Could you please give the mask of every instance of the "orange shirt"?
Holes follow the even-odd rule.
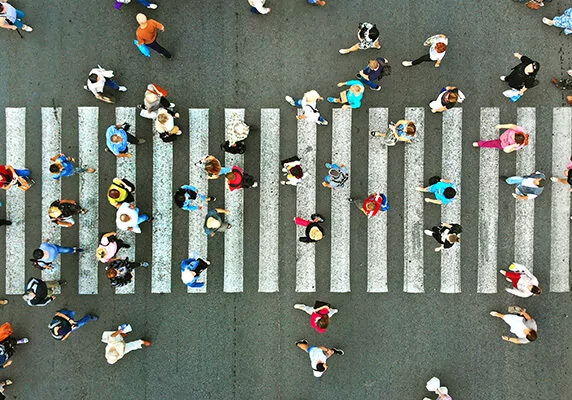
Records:
[[[164,29],[164,26],[160,23],[152,19],[148,19],[146,27],[144,29],[139,27],[136,32],[138,44],[149,44],[155,41],[157,34],[157,29]]]

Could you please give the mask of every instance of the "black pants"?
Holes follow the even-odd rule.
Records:
[[[172,57],[170,53],[164,48],[155,41],[153,42],[147,45],[147,46],[166,57],[166,58],[170,58]]]
[[[420,64],[424,62],[429,62],[434,61],[430,59],[430,54],[427,54],[417,59],[412,61],[412,65],[416,65]]]

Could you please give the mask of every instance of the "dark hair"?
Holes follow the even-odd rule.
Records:
[[[410,122],[409,122],[406,127],[405,130],[407,136],[414,136],[416,132],[416,127],[414,123]]]
[[[442,53],[446,51],[447,49],[447,45],[445,43],[441,42],[440,42],[435,45],[435,49],[437,53]]]
[[[447,240],[452,243],[456,243],[460,242],[460,237],[456,234],[452,234],[452,237],[449,239]]]
[[[540,178],[539,183],[536,185],[539,187],[543,187],[545,186],[545,182],[546,182],[544,178]]]
[[[522,133],[516,133],[514,138],[516,143],[521,144],[525,142],[525,135]]]
[[[330,320],[329,316],[327,314],[325,315],[324,315],[316,321],[316,325],[320,328],[323,329],[327,329],[328,325],[329,327]]]
[[[542,293],[542,289],[537,286],[533,285],[530,290],[533,295],[538,295]]]
[[[106,274],[107,278],[111,279],[117,276],[117,270],[114,268],[109,268]]]
[[[447,97],[447,101],[450,103],[456,103],[458,100],[458,94],[455,92],[450,92]]]
[[[325,367],[324,363],[321,363],[321,362],[316,365],[316,369],[315,370],[320,372],[324,372],[325,371]]]
[[[97,74],[93,73],[94,74],[90,74],[88,78],[90,82],[95,83],[97,82],[97,78],[98,78]]]
[[[61,171],[61,166],[58,164],[55,163],[50,165],[49,170],[52,173],[57,173]]]
[[[110,189],[108,192],[108,196],[112,198],[112,199],[116,199],[120,197],[120,193],[119,190],[115,189]]]
[[[527,332],[526,338],[531,342],[536,340],[538,336],[537,337],[537,332],[535,330],[531,330],[528,334]]]
[[[180,208],[182,208],[183,207],[186,200],[186,195],[187,193],[192,200],[196,199],[197,195],[197,193],[193,191],[180,188],[175,192],[174,197],[174,201],[176,205]]]
[[[443,193],[444,195],[447,199],[451,199],[455,197],[456,193],[456,191],[455,189],[451,187],[447,187],[444,191]]]
[[[32,257],[36,260],[37,260],[41,259],[44,255],[44,251],[38,248],[33,251]]]
[[[303,175],[303,171],[300,165],[297,165],[289,169],[289,173],[298,179],[301,179]]]
[[[369,40],[374,41],[378,39],[379,37],[379,30],[377,29],[375,24],[366,32],[367,34],[367,38],[368,36]]]

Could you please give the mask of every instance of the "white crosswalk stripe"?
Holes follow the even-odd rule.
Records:
[[[266,293],[280,292],[281,273],[294,273],[293,269],[282,268],[278,249],[281,242],[296,242],[295,292],[316,292],[316,245],[298,242],[304,228],[296,227],[296,237],[282,238],[280,221],[280,190],[296,190],[296,216],[307,218],[318,209],[325,194],[331,196],[330,225],[330,292],[350,292],[351,262],[351,213],[357,213],[347,200],[351,192],[350,180],[343,189],[329,190],[317,186],[326,171],[323,165],[316,165],[317,130],[328,129],[306,121],[297,121],[297,152],[304,166],[304,179],[295,189],[280,187],[280,158],[292,156],[280,153],[281,114],[279,109],[261,109],[260,114],[260,193],[258,291]],[[430,228],[435,221],[425,221],[424,208],[424,195],[415,188],[425,186],[424,155],[425,109],[407,107],[404,118],[416,122],[417,132],[414,143],[392,148],[404,152],[404,191],[402,196],[388,188],[387,180],[393,169],[388,164],[388,150],[379,138],[368,137],[368,192],[387,193],[390,204],[403,200],[403,250],[403,266],[394,266],[388,278],[388,215],[384,212],[367,221],[367,292],[395,292],[402,273],[404,293],[422,293],[436,288],[426,288],[424,277],[424,256],[424,242],[423,229]],[[180,260],[173,258],[173,219],[188,218],[188,254],[196,253],[208,260],[208,242],[224,241],[224,270],[213,270],[224,275],[222,288],[209,285],[209,291],[244,292],[244,191],[225,192],[225,207],[231,211],[227,218],[233,228],[209,240],[202,230],[207,207],[188,213],[173,207],[171,195],[180,183],[173,181],[173,146],[153,137],[153,156],[152,176],[153,210],[140,210],[156,217],[152,224],[143,225],[143,235],[153,236],[150,278],[150,293],[171,293],[173,281],[179,286]],[[73,118],[73,113],[63,115],[60,108],[41,108],[42,126],[42,238],[57,244],[85,246],[88,250],[79,256],[78,293],[97,294],[99,286],[109,283],[98,281],[98,265],[94,255],[100,228],[110,230],[115,221],[99,221],[99,210],[107,205],[107,183],[100,187],[98,174],[79,174],[79,203],[90,212],[77,218],[76,239],[66,233],[69,242],[61,243],[61,230],[45,216],[50,203],[61,198],[61,181],[53,179],[49,171],[50,159],[61,151],[62,117]],[[479,149],[479,224],[471,230],[477,234],[478,254],[476,282],[464,282],[463,289],[477,293],[497,293],[498,274],[498,266],[499,176],[499,157],[508,157],[493,149]],[[569,242],[570,194],[567,185],[548,182],[551,199],[550,265],[538,265],[542,277],[550,280],[543,286],[550,292],[570,292],[570,249]],[[455,108],[442,114],[442,152],[441,171],[430,171],[430,175],[439,175],[457,184],[457,199],[440,210],[442,222],[462,223],[462,199],[463,109]],[[6,193],[6,212],[13,225],[6,227],[6,294],[23,293],[27,256],[20,249],[26,239],[25,211],[26,192],[13,188]],[[77,157],[79,165],[98,169],[113,160],[110,154],[100,152],[107,123],[100,124],[98,107],[79,107],[77,111],[79,151]],[[202,167],[194,164],[209,153],[209,119],[221,116],[207,109],[189,109],[189,184],[196,186],[200,193],[208,194],[209,185]],[[514,260],[532,269],[534,260],[535,210],[534,201],[515,201]],[[547,177],[562,176],[572,151],[572,108],[555,108],[553,112],[552,141],[552,171],[544,171]],[[26,118],[30,118],[25,108],[6,108],[6,164],[26,168]],[[360,177],[351,168],[352,110],[334,109],[331,117],[332,162],[346,164],[354,181]],[[530,135],[530,145],[516,154],[516,174],[529,174],[535,171],[535,153],[537,109],[517,108],[513,122],[524,127]],[[443,293],[461,293],[462,269],[470,266],[460,264],[464,244],[458,244],[440,254],[441,281],[439,290]],[[496,139],[499,135],[495,127],[500,121],[498,108],[481,108],[479,139]],[[116,175],[137,184],[135,146],[131,145],[132,158],[116,158]],[[369,130],[387,130],[389,109],[372,107],[369,111]],[[136,134],[136,108],[119,106],[116,110],[116,123],[130,123],[130,134]],[[136,235],[120,231],[119,236],[130,244],[121,254],[135,261]],[[224,166],[244,166],[244,156],[225,153]],[[42,272],[43,280],[61,279],[61,262],[58,258],[55,270]],[[115,290],[119,294],[131,294],[149,289],[133,283]],[[244,118],[244,109],[225,109],[225,124],[235,112]],[[201,288],[189,288],[188,293],[205,293],[206,285]],[[73,258],[66,256],[63,261],[72,268]],[[78,184],[73,176],[64,185]],[[225,184],[223,177],[210,185]],[[37,181],[41,173],[32,171]],[[201,274],[206,283],[206,271]]]

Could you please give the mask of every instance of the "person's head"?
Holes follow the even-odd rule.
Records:
[[[197,193],[193,191],[187,190],[180,188],[175,192],[174,199],[175,204],[180,208],[182,208],[187,200],[187,196],[192,200],[196,199]]]
[[[405,130],[406,135],[409,136],[414,136],[416,132],[416,127],[414,123],[413,122],[409,122],[406,127]]]
[[[544,187],[546,182],[544,178],[538,178],[537,180],[536,178],[534,182],[537,187]]]
[[[234,181],[236,179],[236,175],[235,173],[231,171],[232,172],[230,172],[225,175],[226,179],[230,181]]]
[[[61,172],[63,168],[63,166],[59,163],[54,163],[50,165],[49,170],[52,174],[57,174]]]
[[[148,91],[146,91],[145,96],[145,101],[147,101],[149,103],[154,103],[158,101],[159,100],[159,96],[156,94],[152,92]]]
[[[320,361],[316,364],[316,368],[314,368],[313,372],[314,376],[318,377],[322,376],[325,371],[326,371],[328,367],[327,366],[324,362]]]
[[[525,135],[522,133],[516,133],[514,137],[515,142],[518,144],[523,144],[525,141]]]
[[[376,205],[375,201],[368,201],[365,205],[365,210],[368,211],[374,211],[376,207]]]
[[[116,143],[120,143],[124,140],[123,139],[120,135],[116,134],[115,134],[111,136],[111,142]]]
[[[303,175],[303,171],[300,165],[296,165],[296,166],[291,167],[288,171],[291,175],[298,179],[301,179]]]
[[[368,65],[369,68],[373,70],[377,70],[378,69],[380,65],[378,61],[374,59],[373,60],[369,60]]]
[[[435,51],[438,53],[444,53],[447,49],[447,45],[445,43],[441,42],[440,42],[435,45]]]
[[[531,342],[536,340],[538,336],[537,337],[537,332],[535,330],[529,329],[527,333],[526,331],[526,338]]]
[[[113,364],[117,362],[120,358],[120,354],[119,353],[115,348],[112,348],[106,352],[106,358],[108,362],[108,363]]]
[[[108,192],[108,196],[113,199],[117,199],[119,198],[121,194],[119,190],[115,189],[110,189]]]
[[[376,26],[375,24],[367,31],[365,36],[371,41],[376,41],[379,37],[379,31]]]
[[[444,195],[447,199],[451,199],[455,197],[456,193],[456,191],[455,189],[451,187],[447,187],[444,191],[443,193]]]
[[[330,169],[328,172],[328,173],[333,180],[334,178],[334,180],[340,177],[340,171],[336,169]]]
[[[117,270],[114,268],[110,268],[108,269],[107,270],[107,274],[106,274],[108,279],[111,279],[117,276]]]
[[[212,229],[216,229],[220,228],[222,222],[217,219],[212,217],[209,217],[206,222],[206,224],[207,228]]]
[[[539,287],[535,285],[531,285],[529,288],[530,292],[535,296],[540,295],[542,293],[542,289]]]
[[[220,171],[221,171],[221,167],[220,163],[216,158],[212,157],[207,161],[205,165],[205,169],[208,174],[215,175],[219,175]]]
[[[158,114],[157,119],[160,122],[158,123],[165,124],[169,119],[169,115],[166,112]]]
[[[304,98],[307,102],[312,103],[317,101],[320,96],[318,92],[315,90],[310,90],[304,94]]]
[[[352,85],[349,89],[350,91],[356,95],[357,95],[361,94],[364,90],[364,87],[361,85]]]
[[[136,16],[136,21],[137,19],[138,24],[142,25],[146,23],[147,22],[147,18],[146,15],[142,14],[143,13],[138,13]]]
[[[38,248],[34,250],[32,256],[34,260],[39,260],[43,258],[44,256],[44,252],[43,250]]]
[[[105,248],[103,247],[98,247],[96,250],[96,258],[99,260],[103,259],[107,256],[107,252]]]
[[[450,92],[447,97],[448,102],[451,103],[456,103],[458,100],[458,94],[455,92]]]
[[[88,78],[91,83],[96,83],[98,80],[98,75],[94,73],[90,74]]]
[[[22,297],[25,301],[29,301],[35,298],[36,297],[36,293],[32,291],[27,291]]]
[[[320,328],[323,329],[327,329],[329,325],[330,321],[330,319],[328,315],[326,315],[328,314],[324,315],[316,321],[316,325]]]
[[[524,72],[528,75],[536,75],[538,72],[540,68],[540,64],[538,62],[534,61],[526,66],[524,70]]]
[[[456,243],[460,242],[460,237],[456,234],[449,234],[447,240],[452,243]]]
[[[314,226],[310,229],[309,234],[309,236],[311,240],[317,241],[321,240],[323,238],[323,234],[321,230],[316,226]]]
[[[48,210],[48,214],[50,218],[57,218],[61,216],[62,215],[62,211],[56,206],[51,206]]]
[[[121,214],[119,218],[122,222],[127,222],[131,220],[131,217],[127,214]]]

